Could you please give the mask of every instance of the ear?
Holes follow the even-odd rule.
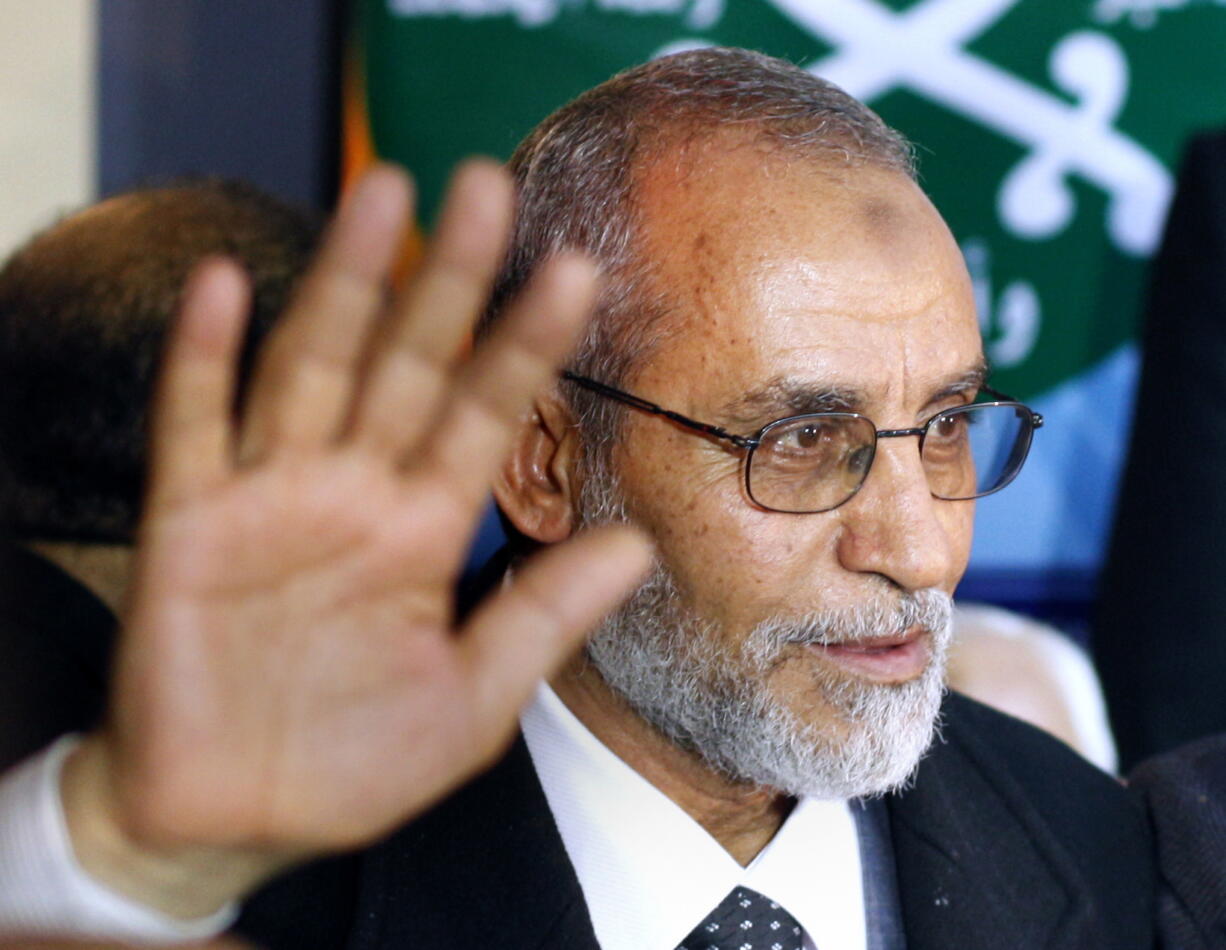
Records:
[[[541,543],[552,543],[564,540],[573,532],[579,480],[576,470],[580,452],[578,432],[571,413],[556,393],[552,392],[538,397],[530,413],[525,416],[507,459],[493,486],[493,493],[502,512],[521,533]]]

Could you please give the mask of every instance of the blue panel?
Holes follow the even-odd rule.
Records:
[[[263,0],[259,3],[219,0],[99,0],[98,181],[104,194],[145,182],[190,173],[209,173],[241,178],[300,204],[325,205],[331,201],[336,181],[339,29],[343,4],[335,0]]]

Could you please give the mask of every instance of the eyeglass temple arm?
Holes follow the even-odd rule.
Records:
[[[641,398],[586,377],[567,371],[561,371],[562,378],[590,391],[649,413],[663,417],[687,428],[707,434],[719,439],[727,441],[740,448],[754,448],[758,445],[758,440],[733,434],[720,427],[700,422]]]
[[[981,384],[979,389],[997,400],[1019,403],[1019,401],[985,384]],[[1044,423],[1044,419],[1042,415],[1034,411],[1024,404],[1018,403],[1023,406],[1030,412],[1032,428],[1036,429],[1041,428]]]

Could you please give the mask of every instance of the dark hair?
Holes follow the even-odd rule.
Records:
[[[175,311],[187,273],[204,256],[226,253],[247,269],[253,286],[254,310],[246,344],[246,360],[282,308],[318,237],[318,225],[313,217],[241,182],[204,178],[133,190],[69,216],[30,240],[0,269],[0,521],[14,536],[25,539],[124,542],[132,540],[142,496],[146,448],[146,410],[165,331]]]
[[[570,363],[577,373],[621,386],[631,368],[649,352],[658,320],[668,311],[668,301],[650,279],[651,265],[636,252],[636,234],[640,213],[635,197],[636,176],[654,159],[679,143],[733,128],[779,152],[825,163],[868,164],[915,176],[911,146],[867,107],[835,86],[789,62],[742,49],[706,48],[666,56],[628,70],[586,92],[545,119],[518,148],[509,163],[518,185],[520,203],[509,253],[481,328],[485,330],[547,256],[567,248],[587,251],[601,263],[606,280],[587,332]],[[571,385],[566,393],[578,418],[587,456],[598,465],[616,431],[619,406]]]

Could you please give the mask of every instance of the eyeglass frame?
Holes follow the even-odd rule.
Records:
[[[744,489],[749,500],[761,510],[785,514],[818,514],[835,510],[855,497],[866,482],[871,469],[871,460],[855,490],[837,504],[826,508],[798,511],[774,508],[763,504],[754,497],[750,482],[750,473],[753,454],[762,443],[762,436],[775,426],[809,417],[837,416],[863,419],[874,427],[873,460],[876,456],[876,442],[883,438],[914,436],[918,438],[921,457],[928,428],[936,420],[953,411],[963,411],[974,406],[1011,406],[1028,413],[1029,429],[1025,455],[1015,471],[1006,479],[991,490],[962,498],[945,498],[928,489],[935,499],[954,501],[972,500],[996,493],[1008,486],[1020,473],[1030,449],[1034,432],[1045,424],[1043,416],[1024,404],[982,383],[977,390],[993,397],[991,402],[973,403],[937,412],[919,427],[878,430],[872,420],[860,413],[838,411],[801,413],[772,420],[763,426],[752,436],[738,435],[716,425],[699,421],[640,397],[569,370],[563,370],[559,377],[582,388],[626,405],[669,420],[687,429],[714,437],[747,451],[744,461]]]

